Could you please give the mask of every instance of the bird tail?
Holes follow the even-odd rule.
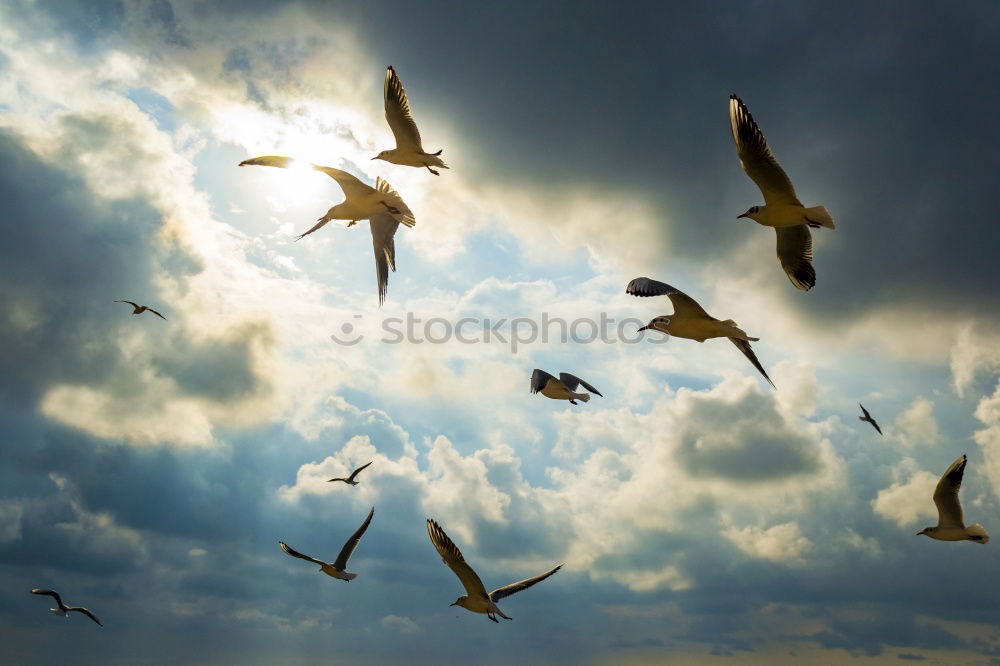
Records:
[[[981,544],[987,544],[990,538],[984,527],[980,524],[977,523],[969,526],[966,528],[972,540]]]
[[[585,403],[590,401],[591,397],[589,393],[582,393],[578,394],[574,394],[574,398],[581,401]]]
[[[349,581],[354,580],[359,575],[355,573],[346,572],[342,572],[343,579],[347,581]]]
[[[735,337],[753,342],[759,341],[759,338],[754,338],[749,336],[741,329],[740,329],[735,321],[731,319],[728,319],[720,323],[732,327],[739,335],[727,335],[727,337]]]
[[[805,217],[810,221],[827,228],[834,229],[835,225],[834,221],[832,217],[823,205],[805,209]]]

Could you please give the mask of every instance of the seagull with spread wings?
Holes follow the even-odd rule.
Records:
[[[68,617],[68,612],[79,612],[88,617],[100,626],[104,626],[97,617],[87,609],[82,607],[72,607],[65,605],[62,601],[60,596],[56,591],[48,589],[31,589],[32,594],[51,596],[57,604],[57,608],[50,609],[52,613],[62,617]]]
[[[858,417],[860,421],[870,423],[880,435],[884,435],[883,434],[878,424],[870,414],[868,410],[859,402],[859,406],[864,414]]]
[[[432,153],[424,152],[419,131],[411,113],[409,102],[402,84],[393,67],[387,68],[384,84],[384,102],[385,118],[396,140],[396,148],[382,151],[374,159],[378,159],[399,165],[421,168],[425,167],[434,175],[440,174],[431,167],[448,168],[440,157],[442,150]]]
[[[775,228],[777,236],[777,255],[781,266],[792,283],[800,290],[807,291],[815,285],[816,275],[812,265],[813,255],[812,240],[809,227],[835,228],[834,221],[824,206],[807,208],[799,201],[790,180],[773,155],[761,131],[743,101],[735,95],[731,95],[729,107],[731,127],[740,162],[747,175],[757,184],[763,195],[765,205],[752,207],[737,217],[751,219],[762,225]]]
[[[749,336],[731,319],[722,321],[710,316],[695,300],[683,292],[667,284],[643,276],[632,280],[627,286],[626,293],[637,297],[668,296],[674,308],[674,313],[668,316],[658,316],[651,320],[649,324],[637,330],[656,330],[675,337],[690,339],[703,343],[706,339],[723,337],[727,338],[741,351],[772,387],[776,388],[753,351],[750,342],[760,340]]]
[[[549,577],[559,570],[562,564],[545,573],[499,588],[487,593],[483,583],[477,574],[466,562],[462,554],[454,543],[434,520],[427,519],[427,528],[430,539],[444,562],[458,577],[466,591],[466,596],[459,597],[451,606],[460,606],[475,613],[486,614],[490,620],[497,622],[496,615],[508,620],[512,619],[501,611],[496,602],[506,597],[528,588]]]
[[[152,313],[158,316],[162,319],[167,320],[162,314],[155,310],[144,305],[141,306],[131,301],[125,300],[117,300],[113,302],[119,302],[126,303],[133,306],[133,315],[137,315],[147,311]]]
[[[347,572],[346,569],[349,559],[358,545],[362,537],[372,521],[374,510],[374,506],[364,522],[345,544],[334,562],[328,563],[300,553],[289,547],[283,542],[279,541],[279,545],[284,552],[293,557],[305,560],[319,565],[322,572],[329,576],[348,582],[356,578],[358,574]]]
[[[356,469],[346,478],[333,478],[328,480],[328,482],[341,481],[353,486],[359,483],[355,480],[359,473],[371,465],[373,461],[372,461]]]
[[[968,540],[985,545],[990,539],[984,527],[978,523],[968,526],[964,524],[963,512],[958,496],[968,458],[963,453],[946,471],[939,481],[934,492],[933,499],[938,511],[938,526],[928,527],[916,534],[944,541],[961,541]]]
[[[531,379],[531,394],[539,393],[551,399],[562,400],[568,400],[570,404],[577,405],[577,400],[587,403],[591,397],[587,392],[576,392],[577,388],[582,385],[588,391],[599,396],[604,397],[595,387],[583,380],[569,373],[560,373],[558,379],[552,375],[540,369],[534,369]]]
[[[415,219],[411,211],[390,184],[380,178],[375,179],[377,185],[373,188],[346,171],[330,167],[311,164],[311,168],[326,174],[339,184],[345,196],[345,200],[329,209],[313,227],[298,236],[296,241],[318,230],[332,220],[348,220],[348,228],[363,219],[369,219],[376,265],[379,305],[383,303],[386,296],[389,270],[396,271],[394,237],[400,223],[408,227],[415,226]],[[297,163],[293,158],[278,156],[264,156],[244,160],[239,166],[251,166],[255,165],[288,168]]]

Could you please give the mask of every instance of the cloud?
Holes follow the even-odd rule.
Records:
[[[908,408],[894,421],[889,437],[909,447],[917,445],[930,445],[939,443],[941,439],[941,433],[936,419],[934,415],[934,402],[926,398],[921,397],[914,400]]]
[[[879,490],[871,505],[877,515],[893,521],[901,528],[917,523],[921,519],[931,520],[937,516],[932,499],[933,493],[939,478],[927,471],[918,471],[910,476],[905,482],[895,482],[890,487]]]
[[[788,522],[765,529],[757,527],[729,528],[722,534],[741,550],[751,556],[787,565],[802,564],[807,553],[814,549],[814,544],[802,534],[796,522]]]
[[[420,628],[416,622],[409,618],[390,614],[381,618],[379,623],[385,628],[406,635],[412,635],[420,633]]]

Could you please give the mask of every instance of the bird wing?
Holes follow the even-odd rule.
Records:
[[[291,556],[297,558],[312,562],[321,566],[325,565],[327,563],[312,557],[300,553],[288,546],[283,542],[279,541],[279,544],[282,550]]]
[[[549,380],[555,379],[554,376],[540,369],[534,369],[531,379],[531,393],[533,394],[542,391],[545,387]]]
[[[466,562],[460,551],[443,530],[434,520],[428,519],[427,524],[428,533],[433,544],[444,562],[456,575],[463,585],[469,597],[488,598],[484,585],[478,575]]]
[[[158,316],[162,319],[166,320],[166,319],[162,314],[157,311],[156,311],[151,308],[147,307],[147,310]]]
[[[681,291],[665,283],[645,277],[640,277],[632,280],[626,287],[626,293],[638,297],[645,297],[665,295],[672,301],[676,315],[687,317],[701,317],[713,319],[695,300]]]
[[[370,194],[373,189],[351,174],[342,170],[326,166],[310,164],[311,168],[326,174],[337,182],[343,190],[345,197],[349,199]],[[281,168],[286,168],[299,161],[294,158],[282,156],[262,156],[244,160],[238,166],[267,166]]]
[[[329,479],[328,482],[340,481],[347,482],[347,479],[345,478],[331,478],[333,479]]]
[[[865,420],[870,420],[871,418],[870,414],[867,409],[863,407],[864,406],[860,403],[859,402],[859,406],[862,411],[864,415]]]
[[[549,577],[559,570],[562,565],[560,565],[543,574],[517,582],[513,583],[490,592],[489,597],[491,601],[496,602],[506,597],[528,588]]]
[[[373,507],[363,523],[344,545],[337,558],[334,563],[335,567],[341,570],[346,569],[347,563],[360,541],[365,532],[368,528],[373,517],[374,511]]]
[[[131,305],[135,308],[139,308],[140,306],[139,307],[136,303],[126,300],[117,300],[114,302],[123,302]]]
[[[749,341],[743,340],[738,338],[730,337],[730,341],[748,358],[753,365],[768,382],[772,387],[776,389],[776,387],[770,379],[753,350]]]
[[[103,626],[99,619],[87,609],[82,607],[69,607],[65,610],[80,612],[88,617],[100,626]]]
[[[743,101],[735,95],[731,95],[729,108],[732,132],[740,162],[745,172],[757,185],[761,191],[766,205],[782,204],[801,205],[788,176],[776,160],[759,128]]]
[[[63,606],[60,595],[56,591],[49,589],[36,589],[31,589],[31,593],[39,595],[45,595],[53,597],[59,607]]]
[[[351,473],[348,480],[353,481],[357,476],[361,472],[365,469],[372,464],[373,461],[358,468]]]
[[[384,107],[386,120],[395,138],[397,148],[417,152],[424,152],[418,128],[412,116],[408,99],[403,86],[393,67],[389,65],[387,69],[384,84]]]
[[[939,527],[949,526],[964,527],[963,511],[959,501],[958,495],[962,482],[967,461],[967,457],[964,454],[950,466],[938,482],[933,497],[939,516],[938,523]]]
[[[389,183],[378,177],[376,180],[376,189],[380,192],[384,193],[389,203],[400,211],[399,215],[392,216],[407,227],[413,227],[415,224],[415,218],[412,212],[405,203],[402,198],[393,188]]]
[[[585,381],[569,373],[560,373],[559,378],[562,383],[566,386],[569,391],[574,391],[579,385],[583,385],[585,389],[599,396],[603,397],[603,395],[594,387]]]
[[[810,230],[805,224],[787,227],[779,227],[775,228],[777,240],[776,249],[778,259],[784,271],[794,286],[803,291],[807,291],[815,285],[816,279],[815,271],[811,263],[813,259],[812,240]]]
[[[385,299],[390,270],[395,271],[394,235],[398,228],[399,222],[390,212],[375,214],[370,220],[370,229],[373,241],[373,248],[376,268],[379,305],[381,306]]]

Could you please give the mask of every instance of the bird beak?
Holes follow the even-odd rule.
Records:
[[[645,331],[650,329],[651,328],[647,325],[648,326],[642,326],[641,328],[637,329],[637,332]]]
[[[739,214],[736,219],[746,218],[749,217],[745,214]]]
[[[373,160],[379,159],[378,156],[376,156],[372,158],[370,159]]]
[[[455,606],[457,605],[457,601],[449,605],[450,606]]]
[[[915,534],[918,536],[924,534],[924,532],[922,531]]]

